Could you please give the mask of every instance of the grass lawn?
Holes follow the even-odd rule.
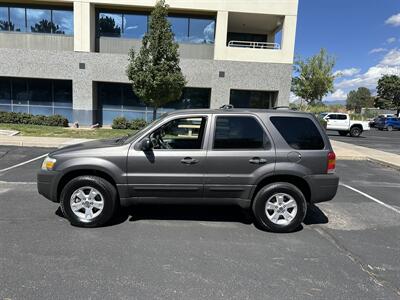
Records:
[[[17,124],[6,124],[0,123],[0,129],[9,130],[13,130],[20,131],[20,136],[54,137],[78,138],[97,139],[101,139],[117,137],[126,135],[135,131],[129,130],[105,129],[73,129],[60,127],[46,126],[35,125]]]

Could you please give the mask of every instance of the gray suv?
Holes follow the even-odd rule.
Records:
[[[338,178],[335,174],[335,155],[325,131],[313,115],[285,110],[263,110],[221,109],[217,110],[184,110],[166,114],[139,132],[119,139],[94,141],[70,146],[52,152],[44,161],[37,180],[39,193],[54,202],[59,203],[64,214],[73,225],[85,227],[94,227],[106,224],[120,207],[138,203],[213,204],[236,204],[252,211],[256,224],[262,229],[277,232],[289,232],[297,229],[305,217],[308,205],[333,199],[338,189]]]

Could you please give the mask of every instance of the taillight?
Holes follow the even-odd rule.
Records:
[[[328,161],[327,170],[327,174],[331,174],[335,173],[336,163],[336,156],[334,152],[329,152],[328,155]]]

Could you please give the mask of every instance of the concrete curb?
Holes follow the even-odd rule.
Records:
[[[53,148],[57,148],[65,146],[79,143],[91,140],[87,139],[62,138],[27,137],[19,136],[9,136],[5,137],[3,135],[0,139],[0,145],[11,146],[30,147]]]

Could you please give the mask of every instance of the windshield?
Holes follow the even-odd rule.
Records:
[[[127,135],[123,140],[124,144],[130,143],[133,141],[149,129],[154,126],[155,126],[163,120],[167,114],[164,114],[159,118],[153,121],[152,122],[142,129],[134,133]]]

